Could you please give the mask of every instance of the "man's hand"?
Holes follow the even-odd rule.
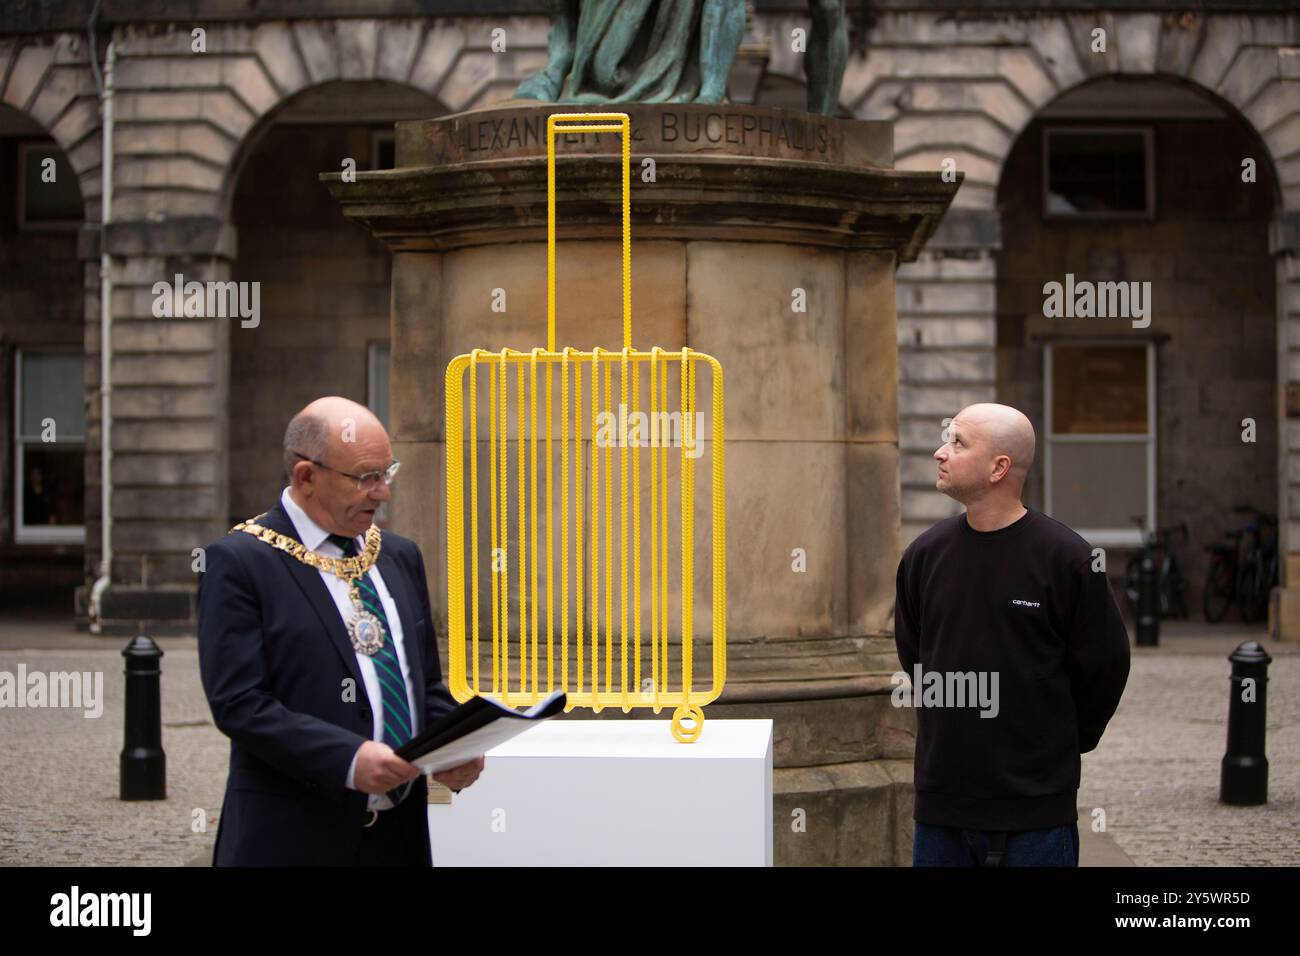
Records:
[[[455,791],[463,789],[474,783],[479,776],[485,764],[485,756],[480,756],[464,764],[432,774],[432,779]]]
[[[419,768],[397,756],[390,746],[379,741],[369,740],[363,743],[357,753],[354,783],[357,789],[368,794],[382,794],[407,781],[419,776],[421,772]]]

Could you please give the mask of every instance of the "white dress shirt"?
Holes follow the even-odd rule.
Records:
[[[403,634],[398,609],[384,583],[377,566],[372,566],[367,574],[380,599],[391,630],[391,637],[401,669],[414,729],[417,711],[407,660],[403,645]],[[287,486],[281,494],[281,503],[293,524],[303,545],[326,556],[342,556],[342,550],[328,540],[330,533],[316,524],[293,499]],[[380,684],[373,660],[367,655],[354,651],[373,713],[373,739],[381,742],[383,709]],[[355,613],[346,581],[326,571],[319,571],[345,625]],[[368,808],[374,810],[390,809],[394,805],[385,794],[370,794],[368,798]],[[346,780],[346,786],[354,791],[357,755],[353,756]]]

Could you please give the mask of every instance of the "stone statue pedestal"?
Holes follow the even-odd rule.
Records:
[[[935,173],[894,171],[891,125],[755,107],[631,104],[632,147],[632,310],[635,347],[698,348],[718,359],[725,372],[728,670],[723,698],[705,709],[709,718],[772,718],[775,722],[774,847],[777,864],[905,864],[911,826],[912,714],[890,706],[891,676],[899,667],[891,635],[895,572],[900,551],[896,263],[916,258],[959,186]],[[391,505],[391,526],[421,544],[436,617],[446,616],[443,374],[451,357],[473,349],[546,345],[546,115],[581,109],[515,101],[492,108],[397,125],[397,169],[360,174],[348,184],[336,172],[321,176],[345,211],[393,249],[390,430],[403,473]],[[587,133],[557,137],[557,346],[621,348],[618,135]],[[506,289],[507,311],[492,312],[493,289]]]

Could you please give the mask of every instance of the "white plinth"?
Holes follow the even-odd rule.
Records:
[[[428,812],[434,866],[512,865],[619,866],[772,865],[772,720],[706,720],[700,738],[692,744],[680,744],[672,737],[667,713],[662,720],[565,720],[545,722],[488,753],[484,772],[474,785],[453,796],[451,805],[429,805]]]

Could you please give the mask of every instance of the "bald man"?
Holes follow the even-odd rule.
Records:
[[[1122,695],[1129,669],[1129,639],[1101,564],[1086,541],[1062,523],[1022,504],[1023,485],[1035,452],[1034,430],[1026,415],[1008,406],[983,402],[963,408],[946,429],[936,453],[936,488],[966,506],[963,514],[943,520],[916,538],[904,551],[896,576],[895,638],[903,673],[895,675],[895,705],[916,707],[914,866],[1078,866],[1077,794],[1082,754],[1095,749]]]
[[[398,468],[384,427],[368,408],[338,396],[312,401],[289,422],[284,438],[283,463],[290,482],[270,511],[242,523],[206,550],[206,569],[199,580],[198,637],[202,681],[217,727],[231,739],[230,767],[214,853],[215,865],[430,865],[426,782],[420,771],[393,752],[456,704],[444,686],[422,556],[413,541],[373,526],[375,512],[389,497]],[[472,784],[484,766],[482,757],[433,776],[456,791]]]

